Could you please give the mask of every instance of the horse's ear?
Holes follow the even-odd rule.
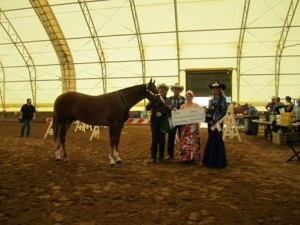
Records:
[[[152,79],[151,77],[149,84],[153,83],[152,82]]]

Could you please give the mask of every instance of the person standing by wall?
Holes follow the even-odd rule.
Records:
[[[265,106],[266,110],[270,113],[274,111],[274,106],[276,103],[276,98],[277,97],[273,96],[272,95],[271,102],[268,102]]]
[[[169,98],[171,105],[171,110],[176,110],[180,109],[181,105],[185,103],[185,97],[180,95],[180,94],[184,89],[184,87],[179,85],[178,83],[173,84],[175,85],[171,85],[171,90],[174,94],[173,96],[169,97]],[[174,157],[174,145],[177,131],[178,131],[178,135],[180,139],[180,132],[181,126],[175,126],[174,128],[169,131],[168,136],[167,150],[168,154],[166,158],[167,159],[173,159]]]
[[[292,98],[290,96],[286,96],[285,98],[286,102],[285,107],[285,112],[292,112],[294,105],[293,101],[292,103]]]
[[[168,116],[170,115],[170,111],[171,105],[169,100],[166,96],[169,89],[169,88],[166,84],[162,83],[157,86],[158,91],[165,103],[161,105],[150,101],[145,107],[147,111],[151,111],[150,124],[152,136],[151,147],[151,158],[150,162],[156,162],[157,160],[157,152],[159,149],[159,162],[162,162],[164,157],[165,145],[165,135],[168,131],[169,127],[168,126]]]
[[[30,98],[28,98],[27,101],[27,103],[23,105],[22,106],[20,110],[20,116],[19,118],[22,123],[20,135],[20,137],[24,137],[25,130],[26,128],[26,136],[29,137],[31,132],[31,130],[32,120],[35,119],[36,115],[36,111],[35,106],[32,105],[32,102]]]
[[[280,110],[285,111],[285,104],[282,102],[281,101],[280,97],[276,97],[275,100],[276,103],[275,104],[273,108],[273,111],[275,115],[280,115]]]
[[[212,91],[212,98],[209,103],[209,107],[207,110],[207,114],[210,114],[209,120],[207,121],[208,125],[208,139],[206,144],[202,161],[202,164],[206,166],[211,167],[223,168],[227,166],[227,162],[224,142],[222,136],[222,132],[223,122],[222,120],[226,114],[226,109],[227,105],[225,96],[224,91],[226,87],[225,85],[215,81],[212,85],[208,85]]]

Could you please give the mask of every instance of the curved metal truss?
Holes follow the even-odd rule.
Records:
[[[244,8],[243,13],[242,21],[240,31],[238,44],[237,49],[237,100],[238,104],[240,100],[240,83],[241,65],[242,53],[244,38],[246,30],[247,21],[249,10],[249,8],[251,0],[245,0]]]
[[[280,69],[282,56],[285,46],[285,45],[292,22],[299,2],[299,0],[291,0],[290,6],[289,7],[288,12],[286,16],[280,37],[279,41],[278,42],[276,54],[275,69],[275,95],[277,96],[279,95],[280,73]]]
[[[56,52],[61,68],[62,92],[76,91],[76,78],[74,64],[72,54],[67,42],[57,20],[47,0],[30,0],[30,2],[34,8],[36,13],[44,27],[49,37]]]
[[[140,55],[140,59],[142,64],[142,75],[143,83],[146,83],[146,70],[145,59],[143,43],[141,35],[141,33],[139,25],[138,18],[137,14],[134,0],[129,0],[132,14],[133,19],[134,23],[136,36],[137,38]]]
[[[196,1],[174,0],[152,2],[128,0],[121,3],[114,1],[80,0],[31,0],[19,5],[0,3],[6,9],[0,12],[1,27],[7,33],[0,37],[4,41],[0,44],[7,53],[12,45],[25,62],[25,66],[17,61],[11,60],[15,51],[9,59],[2,57],[3,71],[7,69],[11,74],[18,70],[19,78],[24,82],[20,68],[27,67],[34,105],[36,104],[37,90],[49,99],[56,95],[62,86],[62,92],[75,91],[106,93],[127,86],[131,83],[145,82],[153,75],[158,82],[186,84],[184,71],[193,68],[233,68],[232,81],[232,98],[237,102],[249,101],[263,101],[271,95],[283,95],[290,86],[294,88],[299,81],[281,86],[280,82],[289,80],[291,76],[299,75],[298,69],[291,69],[286,66],[291,64],[287,58],[296,61],[300,56],[298,52],[299,40],[299,0],[275,0],[253,1],[249,0],[209,1]],[[40,34],[39,36],[29,35],[23,30],[23,17],[26,21],[33,21]],[[220,10],[223,14],[215,22],[209,16],[218,16],[218,14],[207,9],[218,9],[219,4],[229,7]],[[5,79],[1,79],[1,89],[2,105],[9,93],[5,96]],[[33,57],[40,53],[37,46],[43,46],[42,53],[44,58]],[[253,82],[254,76],[262,78],[262,83]],[[45,88],[47,82],[51,83],[50,95]],[[36,71],[42,74],[36,83]],[[285,51],[290,46],[297,46],[291,51]],[[18,35],[12,24],[21,30]],[[27,13],[24,17],[20,14],[23,10]],[[6,41],[6,34],[10,37],[10,42]],[[232,9],[233,5],[243,10]],[[153,14],[157,9],[161,14]],[[231,15],[231,10],[239,12]],[[44,35],[43,27],[49,37]],[[267,90],[262,98],[261,92]],[[12,83],[19,80],[7,80]],[[29,92],[29,84],[25,91]],[[76,18],[76,24],[71,20]],[[26,41],[20,39],[25,36]],[[10,17],[5,16],[6,11]],[[100,81],[95,85],[95,80]],[[101,83],[102,87],[96,88]],[[36,20],[37,15],[40,21]],[[56,78],[58,73],[60,78]]]
[[[1,74],[0,79],[0,98],[3,112],[4,111],[5,111],[6,106],[5,101],[6,101],[5,96],[5,70],[4,72],[2,64],[0,61],[0,76]]]
[[[103,93],[107,93],[107,72],[106,68],[105,55],[103,49],[101,45],[100,39],[98,35],[91,15],[87,4],[85,0],[78,0],[81,9],[88,27],[91,36],[96,50],[98,55],[99,61],[101,65],[101,70],[103,89]]]
[[[11,41],[14,45],[23,59],[25,63],[28,70],[29,75],[29,79],[31,87],[32,97],[33,103],[36,104],[36,72],[35,65],[29,52],[27,48],[12,25],[0,7],[0,23],[4,30],[7,34]],[[3,96],[5,96],[5,93],[3,93]],[[2,91],[5,92],[5,89]]]

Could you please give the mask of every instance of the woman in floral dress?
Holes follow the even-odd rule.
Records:
[[[179,160],[186,163],[192,163],[196,161],[199,161],[201,157],[200,134],[200,127],[199,123],[194,123],[196,124],[190,124],[182,125],[181,127],[180,148],[180,153]],[[186,103],[181,106],[181,109],[195,108],[200,107],[197,103],[193,103],[193,101],[194,93],[190,90],[189,89],[186,93]]]

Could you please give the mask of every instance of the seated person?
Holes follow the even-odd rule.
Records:
[[[293,101],[292,103],[292,98],[290,96],[286,96],[285,98],[286,102],[285,107],[285,112],[292,112],[294,105]]]
[[[275,102],[276,100],[276,102],[273,109],[273,113],[276,114],[280,114],[280,112],[282,108],[284,109],[285,107],[284,102],[283,104],[280,100],[280,97],[276,97]]]
[[[258,118],[260,114],[259,112],[253,105],[247,104],[246,103],[246,108],[245,115],[258,116]]]

